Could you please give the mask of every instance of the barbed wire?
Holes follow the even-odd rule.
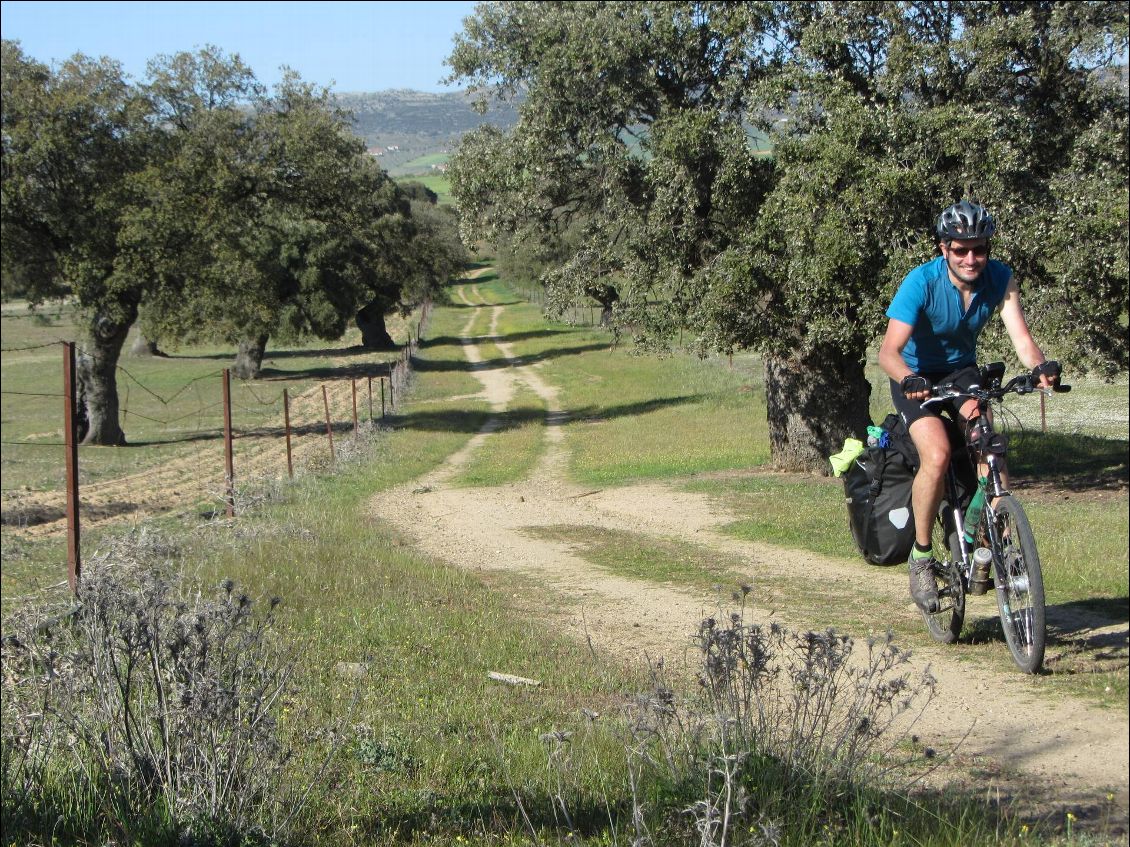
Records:
[[[183,385],[167,399],[163,397],[147,386],[131,373],[123,367],[118,364],[117,368],[141,388],[164,405],[169,405],[170,403],[196,383],[206,379],[210,379],[223,374],[221,370],[208,373],[192,379],[187,382]]]
[[[6,395],[19,396],[53,397],[57,397],[61,398],[65,396],[63,393],[59,392],[50,393],[34,392],[6,391],[0,390],[0,394]]]
[[[57,344],[65,344],[70,342],[64,339],[57,339],[57,340],[40,344],[22,347],[0,348],[0,353],[21,352],[41,349],[53,346]]]
[[[264,401],[255,391],[250,385],[237,386],[242,390],[252,395],[260,405],[273,405],[279,401],[282,397],[282,392],[280,391],[272,400]]]
[[[217,401],[200,407],[183,415],[165,419],[154,418],[131,410],[125,405],[121,410],[122,415],[128,415],[166,426],[189,418],[201,416],[210,410],[218,407],[222,407],[223,401]]]
[[[66,446],[65,442],[41,442],[19,441],[0,440],[0,445],[15,446],[51,447],[64,447]]]

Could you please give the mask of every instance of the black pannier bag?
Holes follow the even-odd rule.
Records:
[[[918,467],[918,453],[899,415],[889,414],[880,426],[887,434],[887,447],[870,447],[863,451],[843,475],[851,531],[857,547],[868,562],[878,565],[900,564],[908,560],[915,538],[913,514],[911,503],[913,479]],[[965,507],[976,483],[976,473],[967,453],[959,427],[947,418],[943,418],[950,441],[961,509]]]
[[[911,492],[915,470],[900,451],[892,447],[874,446],[863,451],[844,475],[844,482],[851,532],[857,547],[868,562],[878,565],[889,565],[906,562],[916,538],[911,504]]]

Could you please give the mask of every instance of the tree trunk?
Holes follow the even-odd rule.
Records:
[[[382,298],[378,298],[369,303],[356,314],[356,323],[362,334],[362,345],[367,348],[380,350],[395,349],[397,345],[387,330],[385,319],[386,304]]]
[[[590,287],[586,292],[601,304],[601,311],[600,326],[605,327],[611,326],[614,306],[620,299],[619,291],[613,286],[606,284]]]
[[[765,355],[768,428],[772,461],[781,470],[817,472],[827,476],[832,471],[827,457],[841,451],[845,437],[863,437],[870,422],[869,403],[871,387],[864,374],[865,355],[861,352],[846,354],[829,346],[819,345],[807,355],[795,353],[787,356]]]
[[[167,357],[167,354],[160,350],[156,341],[151,339],[147,339],[144,335],[138,334],[130,349],[131,354],[137,357]]]
[[[263,334],[251,339],[244,339],[239,342],[237,352],[232,369],[232,374],[241,380],[252,380],[260,378],[261,366],[269,334]]]
[[[93,445],[122,446],[127,442],[119,420],[119,406],[116,379],[117,363],[131,326],[136,317],[136,307],[128,310],[125,318],[117,322],[102,314],[96,314],[90,323],[81,354],[78,358],[79,430],[82,444]]]

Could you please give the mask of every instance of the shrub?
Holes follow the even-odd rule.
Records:
[[[150,538],[141,552],[136,544],[98,557],[83,574],[74,608],[59,616],[60,607],[27,606],[12,613],[2,640],[3,692],[3,809],[8,823],[63,820],[68,828],[84,834],[130,833],[133,826],[162,829],[182,842],[247,835],[278,827],[285,805],[278,789],[290,754],[279,739],[278,719],[291,686],[294,663],[273,633],[277,598],[262,611],[228,579],[211,598],[187,597],[169,561],[156,565],[146,562],[157,547]]]

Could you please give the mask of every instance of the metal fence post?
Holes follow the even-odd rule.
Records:
[[[322,384],[322,390],[325,410],[326,424],[331,456],[331,460],[336,459],[334,447],[332,427],[328,402],[328,394],[325,384]]]
[[[75,422],[76,389],[75,382],[75,346],[73,342],[64,342],[64,427],[66,495],[68,582],[72,593],[77,592],[81,568],[79,517],[78,473],[78,455]]]
[[[288,477],[293,480],[294,476],[293,469],[292,453],[291,432],[288,392],[284,387],[283,392],[284,422],[287,455]]]
[[[230,370],[226,368],[223,371],[223,400],[226,486],[225,493],[227,505],[226,513],[229,518],[234,517],[234,469],[232,439],[232,426],[230,388]]]

